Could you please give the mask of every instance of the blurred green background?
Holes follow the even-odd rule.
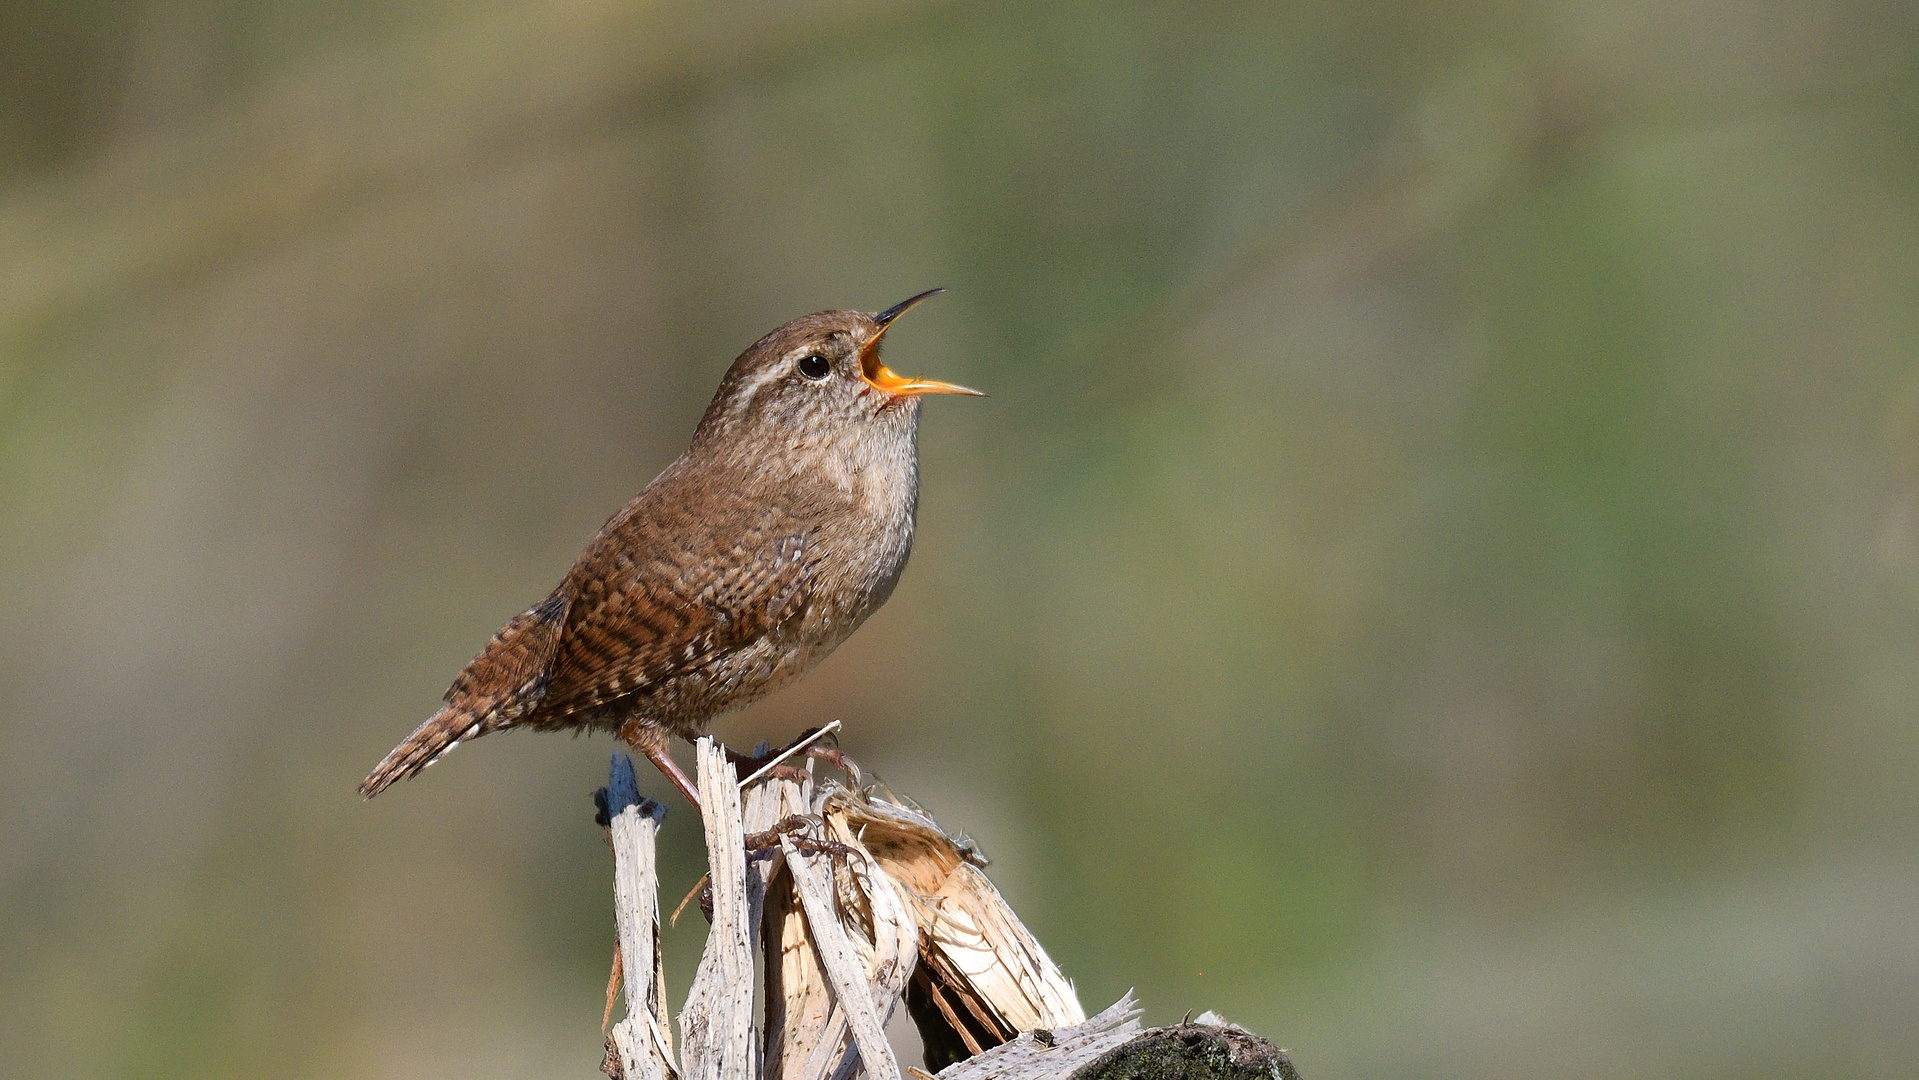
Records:
[[[1919,1049],[1919,17],[1904,0],[1435,3],[576,2],[409,0],[13,0],[0,9],[0,1028],[0,1058],[15,1077],[592,1077],[611,928],[608,854],[590,819],[610,740],[498,736],[368,805],[352,789],[502,621],[548,590],[603,520],[680,450],[725,365],[762,331],[820,307],[879,308],[934,284],[951,288],[891,336],[892,365],[988,389],[989,401],[930,403],[918,554],[891,604],[816,674],[716,730],[737,746],[844,717],[848,751],[983,844],[1009,897],[1096,1009],[1136,985],[1154,1023],[1212,1007],[1290,1047],[1308,1078],[1908,1077]],[[698,876],[697,830],[682,810],[667,822],[668,904]],[[679,994],[705,929],[694,916],[667,939]]]

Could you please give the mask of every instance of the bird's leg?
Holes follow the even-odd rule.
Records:
[[[618,736],[655,765],[699,813],[701,802],[697,786],[680,768],[667,752],[669,737],[667,732],[645,717],[637,716],[628,719],[617,730]]]
[[[648,760],[652,762],[693,806],[696,811],[701,811],[701,802],[697,787],[665,750],[665,745],[636,746]]]
[[[838,730],[842,724],[836,720],[821,728],[811,729],[803,733],[789,748],[804,745],[806,756],[823,760],[853,777],[855,783],[859,783],[860,773],[859,767],[842,753],[838,744]]]
[[[791,779],[804,780],[804,773],[783,764],[803,751],[806,755],[824,757],[842,768],[846,768],[845,760],[836,749],[827,748],[836,745],[835,734],[841,723],[836,720],[821,728],[809,729],[779,751],[746,756],[728,750],[729,758],[745,783],[767,774],[784,775]],[[847,770],[856,777],[857,771]]]

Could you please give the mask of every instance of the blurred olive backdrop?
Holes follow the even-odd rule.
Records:
[[[893,602],[813,677],[716,729],[738,746],[844,717],[847,749],[995,856],[995,876],[1095,1009],[1136,985],[1155,1023],[1213,1007],[1291,1047],[1309,1079],[1908,1076],[1919,1050],[1919,19],[1904,0],[1201,3],[533,0],[12,0],[0,9],[0,1054],[17,1077],[592,1077],[611,928],[608,855],[589,818],[609,739],[489,738],[369,805],[352,790],[503,619],[549,589],[599,523],[680,450],[726,363],[765,329],[819,307],[879,308],[934,284],[951,288],[889,339],[893,366],[986,388],[991,399],[929,404],[919,550]],[[667,823],[669,904],[698,876],[697,829],[683,810]],[[668,937],[678,993],[704,933],[697,915]]]

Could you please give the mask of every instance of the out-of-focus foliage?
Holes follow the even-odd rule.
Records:
[[[678,452],[726,362],[791,315],[951,287],[889,340],[894,366],[988,388],[993,398],[928,407],[919,553],[891,605],[818,673],[717,730],[740,746],[843,716],[849,750],[996,855],[995,878],[1097,1009],[1135,985],[1155,1022],[1213,1007],[1289,1046],[1307,1077],[1899,1077],[1919,1054],[1919,16],[1893,0],[1546,4],[715,2],[16,1],[0,12],[0,902],[0,1058],[14,1076],[591,1076],[611,928],[607,860],[588,803],[610,742],[490,738],[367,806],[352,788],[502,620],[549,587],[600,521]],[[697,829],[669,818],[669,885],[697,877]],[[681,988],[701,936],[697,915],[667,941]]]

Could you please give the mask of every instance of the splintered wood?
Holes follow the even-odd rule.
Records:
[[[736,776],[722,749],[708,738],[698,743],[698,773],[713,896],[713,919],[706,947],[679,1019],[685,1046],[683,1062],[686,1080],[726,1080],[759,1076],[753,1018],[755,973],[754,938],[764,887],[759,875],[747,873],[742,799]]]
[[[924,811],[899,798],[835,787],[819,800],[821,813],[834,838],[869,852],[915,918],[920,963],[913,973],[915,1021],[934,1056],[955,1061],[1008,1041],[1021,1031],[1071,1027],[1087,1020],[1073,988],[979,868],[977,856],[944,833]]]
[[[622,755],[615,757],[606,805],[615,860],[616,922],[626,985],[627,1017],[614,1026],[608,1036],[608,1062],[620,1067],[623,1075],[631,1080],[662,1080],[674,1074],[672,1044],[666,1028],[666,984],[660,956],[655,837],[666,812],[659,804],[639,798],[630,760]]]
[[[628,1080],[903,1080],[902,1068],[885,1035],[885,1023],[904,1004],[918,1027],[941,1080],[1059,1080],[1138,1031],[1130,996],[1089,1023],[1072,987],[983,874],[969,843],[949,837],[922,809],[875,786],[850,786],[791,768],[774,769],[743,792],[723,749],[703,738],[697,752],[714,913],[707,944],[680,1020],[683,1046],[677,1072],[664,1023],[664,985],[658,973],[658,913],[654,847],[658,817],[633,805],[613,811],[617,915],[627,978],[626,1017],[609,1033],[605,1073]]]
[[[1121,1000],[1091,1019],[1070,1029],[1029,1031],[1008,1042],[946,1068],[938,1075],[944,1080],[1061,1080],[1127,1042],[1140,1032],[1139,1011],[1130,991]]]

